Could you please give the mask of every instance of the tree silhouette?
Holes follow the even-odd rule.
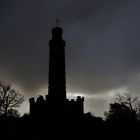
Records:
[[[116,120],[118,121],[123,120],[127,121],[127,120],[131,121],[138,120],[140,119],[140,98],[136,96],[132,97],[132,96],[126,93],[122,94],[120,94],[116,96],[115,95],[114,102],[115,103],[111,103],[110,106],[110,110],[107,112],[105,112],[106,120],[116,121]]]
[[[0,82],[0,115],[9,116],[18,116],[19,114],[18,115],[18,110],[15,108],[18,108],[24,100],[24,96],[20,94],[13,89],[12,90],[11,86],[3,82]]]
[[[110,104],[110,108],[109,112],[105,112],[106,120],[109,121],[115,122],[116,121],[124,121],[125,119],[125,121],[129,119],[131,114],[131,113],[128,107],[124,105],[122,105],[118,103],[112,103]]]

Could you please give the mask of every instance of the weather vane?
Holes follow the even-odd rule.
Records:
[[[56,21],[56,26],[58,27],[60,20],[58,19],[58,15],[55,21],[54,19],[55,23]]]

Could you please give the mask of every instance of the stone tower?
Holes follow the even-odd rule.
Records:
[[[52,28],[52,37],[50,41],[49,42],[49,74],[48,85],[49,83],[48,90],[48,94],[49,98],[51,101],[64,102],[66,99],[66,84],[65,67],[65,42],[62,38],[62,35],[63,31],[61,27],[55,26],[57,27]]]
[[[49,42],[49,65],[48,90],[48,94],[44,100],[44,97],[43,96],[39,96],[36,101],[34,98],[30,98],[29,100],[30,104],[30,115],[36,117],[48,117],[52,119],[54,116],[54,119],[59,118],[65,119],[67,118],[71,119],[72,118],[77,118],[81,117],[84,113],[84,97],[78,96],[76,100],[72,99],[70,100],[66,98],[66,81],[65,62],[65,42],[62,37],[63,30],[62,29],[62,28],[57,25],[56,27],[52,28],[52,37],[50,41]]]

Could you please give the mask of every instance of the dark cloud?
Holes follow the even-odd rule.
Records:
[[[140,77],[139,79],[140,67],[140,54],[139,56],[140,48],[140,20],[139,15],[140,11],[139,6],[140,2],[137,0],[134,1],[130,0],[87,0],[79,0],[75,1],[63,0],[56,1],[56,0],[13,0],[1,0],[0,5],[0,79],[9,81],[20,87],[26,95],[36,94],[39,89],[46,87],[47,89],[48,63],[48,41],[51,37],[51,29],[55,24],[53,21],[57,15],[60,17],[62,26],[64,30],[63,38],[67,41],[66,52],[67,86],[67,90],[71,92],[94,94],[105,93],[111,90],[124,87],[128,87],[129,91],[134,91],[136,94],[139,93],[139,85]]]
[[[103,8],[98,8],[102,11],[97,10],[98,24],[96,23],[97,21],[94,22],[94,15],[90,22],[92,22],[84,25],[80,24],[88,22],[87,20],[80,23],[76,25],[74,34],[75,33],[72,46],[69,48],[73,49],[72,57],[75,61],[69,64],[74,66],[69,70],[71,74],[70,79],[72,79],[70,82],[71,84],[73,82],[72,89],[73,85],[79,90],[84,90],[80,87],[82,87],[88,92],[90,91],[95,93],[98,92],[105,92],[105,90],[109,90],[123,86],[129,86],[130,81],[135,73],[139,72],[139,63],[140,59],[139,54],[139,46],[140,42],[138,38],[139,38],[139,31],[140,33],[139,24],[140,22],[138,18],[139,13],[139,9],[137,5],[139,3],[132,3],[131,1],[124,3],[124,0],[122,4],[122,2],[115,3],[111,2],[107,4],[103,5],[101,4]],[[78,47],[75,53],[74,51],[76,46]],[[74,69],[81,72],[79,73],[74,71]],[[77,44],[77,37],[79,41]],[[76,78],[73,80],[73,76]],[[73,55],[73,53],[76,54],[78,55]],[[81,38],[81,42],[79,38]],[[80,88],[78,88],[78,84]],[[79,54],[80,51],[80,56]]]

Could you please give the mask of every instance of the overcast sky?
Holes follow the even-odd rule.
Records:
[[[55,25],[54,21],[58,15],[61,21],[60,26],[64,29],[63,37],[66,42],[66,60],[67,82],[67,90],[69,97],[73,97],[77,95],[84,95],[86,99],[85,106],[86,111],[90,111],[96,115],[103,115],[103,112],[108,108],[113,96],[118,93],[126,90],[132,94],[139,95],[140,91],[140,38],[140,0],[58,0],[1,0],[0,3],[0,80],[4,80],[9,82],[17,88],[20,92],[24,93],[26,97],[35,96],[41,93],[43,94],[47,94],[48,80],[48,42],[51,37],[51,28]],[[22,108],[23,112],[27,110],[27,100]]]

